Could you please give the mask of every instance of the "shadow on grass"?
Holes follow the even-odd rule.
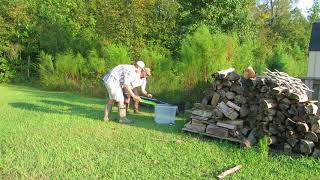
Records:
[[[5,85],[10,88],[10,90],[22,92],[31,96],[39,98],[51,98],[64,101],[75,102],[84,104],[89,105],[98,105],[103,104],[105,100],[101,98],[98,98],[81,94],[79,93],[64,91],[51,91],[44,89],[40,89],[30,86],[19,86],[15,85],[7,84]]]
[[[101,120],[102,114],[101,109],[100,111],[96,109],[92,108],[85,107],[78,105],[67,106],[67,108],[65,109],[53,108],[49,108],[45,106],[42,106],[30,103],[21,102],[18,102],[14,103],[9,103],[12,107],[21,109],[25,110],[41,112],[47,113],[51,113],[65,115],[74,115],[78,116],[92,119],[97,120]]]
[[[83,117],[95,120],[102,121],[103,115],[103,109],[91,107],[89,105],[85,105],[67,102],[61,100],[65,100],[63,96],[60,101],[56,100],[52,100],[42,99],[38,103],[32,104],[34,103],[20,102],[10,103],[9,105],[15,108],[31,111],[41,112],[46,113],[51,113],[65,115],[70,115],[74,116]],[[131,126],[148,129],[159,131],[167,133],[181,133],[181,130],[185,122],[181,117],[176,119],[176,124],[172,125],[160,125],[155,123],[153,113],[153,108],[147,107],[141,107],[141,113],[136,114],[132,112],[126,114],[128,118],[134,120],[134,124],[128,124]],[[116,108],[113,108],[111,115],[111,119],[116,122],[118,122],[118,114]]]

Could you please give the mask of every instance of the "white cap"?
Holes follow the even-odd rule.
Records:
[[[136,64],[142,69],[146,68],[145,67],[145,63],[144,62],[140,60],[141,61],[137,61]]]

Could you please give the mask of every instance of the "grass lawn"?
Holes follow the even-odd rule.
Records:
[[[239,164],[244,165],[241,171],[228,178],[233,179],[319,179],[320,173],[320,160],[308,157],[293,157],[286,155],[272,154],[267,158],[261,156],[258,149],[242,149],[238,145],[223,141],[210,139],[180,131],[185,121],[178,117],[176,125],[158,125],[154,123],[152,112],[145,111],[139,115],[129,114],[129,118],[134,119],[135,123],[131,125],[124,125],[117,122],[116,108],[112,111],[112,121],[108,123],[101,122],[105,100],[77,95],[72,93],[44,91],[28,87],[1,84],[0,89],[0,179],[14,179],[18,178],[39,179],[81,178],[91,179],[96,178],[119,179],[207,179],[214,178],[219,172]]]

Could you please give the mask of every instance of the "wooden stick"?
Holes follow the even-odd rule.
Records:
[[[240,170],[242,167],[241,165],[238,165],[234,167],[223,172],[217,176],[218,179],[222,179],[229,175],[234,173]]]

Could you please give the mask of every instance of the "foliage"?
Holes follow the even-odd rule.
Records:
[[[267,68],[271,70],[272,71],[276,70],[280,71],[284,71],[284,65],[285,67],[284,61],[286,61],[287,56],[285,52],[284,51],[281,46],[279,47],[277,47],[270,59],[267,62]]]
[[[249,65],[253,66],[257,73],[261,74],[265,67],[277,68],[295,76],[305,76],[307,69],[307,53],[311,25],[319,16],[319,2],[315,1],[314,5],[310,10],[310,16],[306,19],[298,8],[294,8],[294,2],[289,0],[245,1],[233,0],[218,1],[200,0],[151,0],[145,1],[89,0],[2,0],[0,4],[0,50],[2,81],[19,81],[30,82],[38,81],[46,88],[77,91],[83,93],[102,96],[104,89],[101,82],[101,77],[113,67],[119,64],[130,64],[140,57],[153,69],[153,75],[150,79],[149,88],[162,98],[172,101],[191,100],[190,94],[195,94],[193,101],[199,101],[202,92],[201,88],[205,88],[211,80],[209,75],[217,70],[233,66],[240,72]]]
[[[310,23],[312,23],[316,22],[320,20],[320,1],[318,0],[314,0],[314,4],[313,5],[309,11],[310,15],[308,17]]]
[[[9,82],[13,75],[13,71],[11,70],[10,65],[6,59],[1,57],[0,58],[0,83],[5,82]]]
[[[51,86],[54,82],[52,82],[55,71],[53,64],[53,58],[51,55],[47,54],[42,51],[41,53],[40,51],[39,62],[40,60],[39,66],[40,80],[41,84],[45,87],[47,87]]]
[[[110,69],[119,64],[131,64],[132,62],[130,58],[130,56],[127,50],[124,46],[120,45],[111,44],[102,48],[102,55],[106,60],[106,66]]]

